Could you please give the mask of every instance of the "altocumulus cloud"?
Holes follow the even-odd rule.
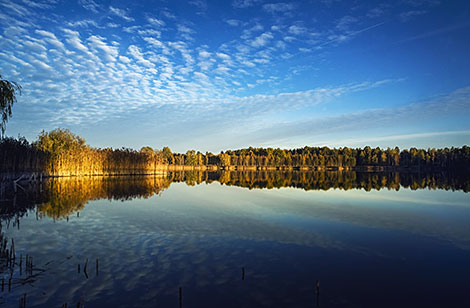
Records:
[[[390,123],[399,120],[412,122],[409,114],[418,113],[423,117],[436,117],[439,107],[444,114],[456,113],[458,102],[461,113],[465,113],[469,105],[456,97],[464,97],[468,91],[464,88],[427,104],[421,103],[398,107],[382,108],[377,106],[358,112],[318,116],[331,102],[339,102],[357,93],[365,93],[399,84],[403,74],[372,74],[373,78],[351,78],[346,73],[334,81],[322,82],[321,73],[326,63],[333,63],[332,67],[339,67],[330,56],[331,52],[386,27],[388,22],[378,20],[378,16],[395,16],[398,22],[410,25],[415,18],[421,18],[433,10],[433,6],[422,3],[372,7],[358,7],[357,12],[340,11],[328,20],[319,21],[304,12],[315,11],[305,3],[275,2],[252,0],[235,0],[224,4],[227,8],[227,16],[214,15],[214,4],[206,1],[193,1],[181,9],[170,4],[152,9],[142,9],[141,4],[125,4],[118,1],[105,5],[95,0],[81,0],[68,4],[80,13],[71,18],[60,1],[0,1],[0,64],[3,76],[21,83],[24,90],[8,128],[32,138],[41,130],[63,126],[89,133],[88,127],[98,128],[115,127],[125,123],[153,126],[152,133],[173,134],[173,141],[182,143],[187,136],[210,139],[204,146],[211,148],[222,142],[224,147],[262,143],[270,139],[273,143],[293,137],[305,136],[311,138],[325,131],[359,130],[364,123]],[[184,126],[190,132],[169,130],[164,125]],[[448,32],[463,28],[448,27]],[[229,128],[234,122],[238,128]]]

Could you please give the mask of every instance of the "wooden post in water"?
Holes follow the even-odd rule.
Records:
[[[2,280],[2,292],[4,292],[5,279],[3,277]]]
[[[98,267],[99,263],[98,262],[98,257],[96,260],[96,274],[98,277]]]
[[[319,300],[320,296],[320,282],[318,279],[316,282],[316,292],[315,290],[316,296],[316,305],[318,308],[320,304]]]
[[[14,241],[12,237],[12,242],[11,247],[13,259],[14,261],[16,258],[15,254],[16,256]]]
[[[87,258],[85,263],[83,271],[87,279],[88,279],[87,269],[88,259],[89,258]]]
[[[182,308],[182,287],[179,287],[179,308]]]
[[[80,264],[78,264],[78,273],[80,273]]]
[[[246,268],[242,267],[242,280],[246,279],[245,278],[245,269]]]

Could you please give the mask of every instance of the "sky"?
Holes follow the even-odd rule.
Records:
[[[0,0],[0,73],[3,78],[21,83],[22,90],[7,126],[6,134],[15,137],[21,135],[33,142],[42,130],[65,128],[86,139],[87,143],[95,147],[132,148],[168,146],[178,152],[194,149],[202,152],[253,147],[299,148],[304,146],[355,147],[371,146],[408,148],[457,147],[470,143],[470,2],[453,0],[342,1],[338,0],[291,1],[256,0],[124,1],[74,0]]]

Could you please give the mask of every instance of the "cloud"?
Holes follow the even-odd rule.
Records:
[[[258,4],[262,2],[262,0],[235,0],[232,2],[232,6],[236,8],[246,8],[251,7]]]
[[[184,25],[179,24],[178,26],[177,24],[177,29],[178,31],[183,33],[188,34],[195,33],[193,32],[195,31],[190,28]]]
[[[52,33],[44,30],[35,30],[35,34],[36,33],[44,37],[45,37],[46,41],[55,46],[61,49],[65,49],[65,48],[62,42],[58,40],[56,36]]]
[[[268,32],[266,32],[257,37],[252,41],[251,41],[250,45],[256,48],[264,46],[270,41],[273,37],[272,33]]]
[[[263,10],[267,11],[266,12],[274,14],[275,13],[283,13],[288,12],[294,9],[295,7],[296,6],[292,3],[284,3],[280,2],[282,3],[274,3],[264,4],[263,6]]]
[[[151,62],[149,60],[145,59],[139,47],[138,47],[134,45],[130,45],[128,48],[128,52],[136,59],[138,63],[140,63],[145,66],[148,67],[152,68],[156,66]]]
[[[406,38],[398,42],[398,44],[416,40],[423,39],[448,33],[457,30],[468,27],[470,26],[470,22],[466,22],[466,23],[455,24],[450,26],[437,29],[430,31],[414,36]]]
[[[166,25],[166,23],[162,20],[156,18],[150,17],[147,18],[147,19],[150,23],[159,27],[162,27]]]
[[[118,56],[118,48],[115,46],[111,46],[107,44],[106,45],[105,38],[98,36],[92,35],[86,40],[88,41],[91,48],[96,52],[100,49],[102,51],[105,59],[110,62],[114,62],[115,61],[117,56]]]
[[[255,32],[259,32],[264,30],[264,26],[261,26],[263,25],[256,23],[258,24],[256,24],[250,28],[246,29],[244,29],[242,34],[241,37],[242,39],[246,39],[250,38],[253,34]]]
[[[57,1],[46,1],[46,2],[26,0],[22,0],[25,4],[33,8],[45,9],[49,9],[53,8]]]
[[[329,36],[328,36],[327,40],[326,40],[321,43],[314,46],[318,49],[326,46],[331,44],[340,43],[348,40],[360,34],[371,30],[381,26],[385,24],[385,22],[380,22],[378,23],[356,31],[349,31],[344,34],[333,34]]]
[[[223,60],[229,60],[231,59],[229,55],[222,53],[218,52],[220,53],[216,53],[217,57],[218,57]]]
[[[359,20],[355,17],[351,16],[347,15],[348,16],[343,16],[337,23],[336,28],[340,30],[345,31],[349,30],[351,25],[353,25]]]
[[[408,123],[429,119],[431,122],[446,114],[457,113],[468,113],[470,109],[470,87],[466,87],[457,90],[447,95],[422,102],[409,104],[402,107],[383,109],[373,109],[326,117],[317,117],[306,120],[284,123],[276,123],[250,134],[257,136],[259,142],[268,140],[274,143],[294,137],[305,136],[313,137],[326,134],[352,132],[367,129],[374,127],[395,127],[396,123],[404,126]],[[362,89],[366,89],[370,86],[378,86],[375,84],[363,85],[359,84],[350,86],[332,89],[320,89],[311,93],[306,97],[316,96],[315,102],[321,102],[332,97],[338,96],[350,91],[358,91]]]
[[[29,15],[31,15],[31,13],[27,8],[15,3],[11,2],[2,2],[4,1],[0,2],[0,6],[2,6],[4,7],[11,12],[19,16],[23,17]]]
[[[81,51],[87,53],[89,52],[88,48],[84,45],[83,44],[79,36],[80,36],[79,32],[67,29],[63,29],[63,30],[66,34],[67,39],[66,40],[67,43],[76,49]]]
[[[27,30],[21,27],[15,26],[9,26],[9,27],[5,29],[3,33],[5,36],[13,39],[19,36],[19,35],[27,33]]]
[[[288,28],[289,33],[296,35],[299,35],[306,32],[308,30],[305,28],[300,26],[294,25],[293,25]]]
[[[207,10],[207,2],[204,0],[190,0],[188,3],[191,5],[195,6],[199,9],[203,11]]]
[[[376,18],[384,15],[385,14],[385,10],[383,8],[379,7],[375,7],[375,8],[370,9],[367,14],[367,17],[372,18]]]
[[[241,21],[236,19],[229,19],[224,21],[231,26],[235,26],[234,27],[241,25]]]
[[[99,4],[98,4],[93,0],[80,0],[78,1],[81,6],[87,10],[88,10],[94,13],[98,13],[100,8],[101,8]]]
[[[90,25],[96,27],[98,27],[98,25],[95,20],[91,20],[87,19],[89,20],[83,20],[72,22],[67,23],[68,26],[73,27],[89,27]]]
[[[203,58],[209,58],[211,55],[211,53],[204,50],[200,50],[202,51],[199,51],[199,56]]]
[[[407,21],[416,16],[418,16],[426,14],[428,12],[425,10],[410,10],[412,11],[401,12],[399,16],[402,21]]]
[[[44,46],[36,42],[30,41],[24,41],[23,44],[25,47],[32,51],[37,52],[43,52],[47,50]]]
[[[135,20],[135,19],[127,15],[129,14],[124,10],[110,6],[109,8],[110,12],[111,13],[117,16],[122,18],[123,19],[128,22],[131,22]]]
[[[351,138],[340,140],[335,141],[331,146],[343,146],[346,144],[351,144],[358,145],[375,143],[382,142],[387,142],[401,140],[416,140],[425,138],[436,137],[462,136],[461,135],[470,137],[470,130],[459,130],[457,131],[426,132],[424,133],[413,133],[397,135],[392,135],[378,136],[362,138]]]

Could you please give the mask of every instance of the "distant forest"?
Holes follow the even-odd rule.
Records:
[[[36,141],[30,143],[24,138],[1,138],[0,143],[0,172],[4,174],[39,173],[51,176],[94,175],[153,174],[168,170],[250,170],[312,170],[323,171],[334,170],[431,172],[439,171],[470,172],[470,147],[435,149],[409,149],[390,148],[384,149],[367,147],[361,148],[351,148],[305,147],[297,149],[249,148],[237,150],[229,150],[216,154],[208,152],[204,153],[189,150],[185,153],[173,153],[167,146],[160,150],[145,146],[139,151],[127,148],[114,149],[110,148],[98,149],[85,144],[85,140],[67,130],[57,129],[49,132],[42,132]]]

